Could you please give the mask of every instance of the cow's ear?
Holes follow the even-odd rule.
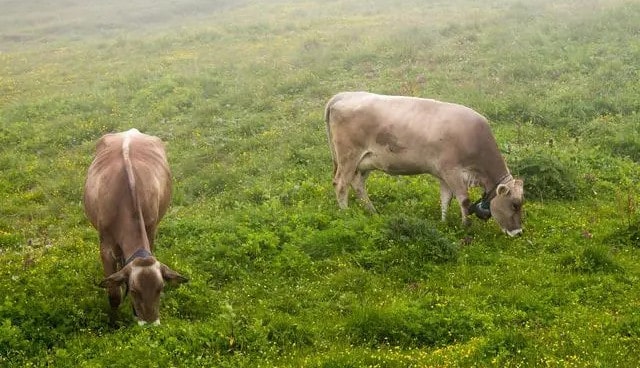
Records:
[[[510,189],[507,185],[503,184],[500,184],[496,189],[496,194],[500,196],[506,196],[510,193]]]
[[[123,269],[111,275],[104,279],[100,282],[99,286],[104,288],[109,287],[114,287],[120,286],[125,282],[128,280],[128,273]]]
[[[164,280],[172,284],[178,284],[188,282],[188,279],[174,271],[167,266],[163,264],[161,264],[161,272]]]

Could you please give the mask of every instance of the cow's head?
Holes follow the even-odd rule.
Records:
[[[490,210],[492,215],[505,233],[511,236],[522,235],[522,217],[523,195],[523,180],[516,179],[504,184],[499,184],[496,189],[496,196],[490,201]]]
[[[165,281],[175,284],[182,283],[188,281],[187,279],[160,262],[152,256],[141,258],[136,258],[117,272],[104,279],[99,285],[103,287],[119,287],[126,284],[131,295],[134,312],[140,325],[148,323],[159,324],[159,315],[160,295],[165,285]]]

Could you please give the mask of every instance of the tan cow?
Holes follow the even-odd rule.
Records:
[[[105,278],[100,285],[107,288],[111,310],[112,321],[121,300],[121,286],[125,285],[131,294],[134,312],[140,324],[150,323],[159,324],[159,313],[160,295],[166,281],[177,283],[186,282],[185,278],[158,261],[152,254],[157,226],[169,206],[171,194],[171,175],[166,156],[163,142],[159,138],[143,134],[134,129],[124,132],[104,135],[97,143],[95,158],[88,170],[84,196],[84,205],[87,216],[99,233],[100,241],[100,251]]]
[[[521,213],[523,201],[523,182],[512,177],[499,150],[487,120],[476,112],[465,106],[428,99],[398,96],[388,96],[362,92],[343,92],[332,97],[326,106],[325,119],[334,166],[334,177],[333,182],[340,209],[348,206],[348,192],[351,185],[368,210],[375,212],[365,187],[366,178],[372,170],[380,170],[393,175],[408,175],[428,173],[440,180],[441,217],[444,222],[451,199],[455,195],[459,203],[464,225],[469,223],[468,215],[473,212],[485,220],[492,215],[505,233],[512,236],[522,234]],[[472,186],[484,187],[484,195],[482,200],[471,205],[467,189]]]

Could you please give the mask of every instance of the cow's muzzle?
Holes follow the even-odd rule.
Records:
[[[518,228],[520,229],[510,230],[504,230],[505,233],[511,237],[520,236],[524,233],[523,232],[522,228]]]
[[[158,319],[150,323],[146,321],[139,319],[138,321],[138,325],[141,326],[143,326],[149,323],[149,324],[153,326],[159,326],[160,324],[160,320]]]

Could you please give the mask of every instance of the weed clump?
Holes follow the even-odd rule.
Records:
[[[413,258],[424,262],[443,263],[457,260],[458,254],[458,247],[452,242],[444,236],[427,221],[422,219],[411,218],[406,216],[397,216],[389,219],[383,227],[380,242],[392,248],[399,248],[395,251],[405,254],[397,254],[397,256],[403,256],[407,258]]]
[[[432,224],[425,220],[399,215],[388,219],[381,227],[375,236],[373,247],[361,251],[357,256],[359,264],[365,268],[376,272],[385,274],[409,282],[418,280],[431,270],[433,265],[457,261],[459,253],[459,247],[434,228]]]
[[[522,353],[526,349],[528,337],[523,334],[522,332],[514,330],[507,330],[505,331],[498,331],[491,334],[485,345],[481,347],[478,353],[484,358],[490,357],[495,359],[500,358],[504,359],[510,357],[514,357]]]
[[[363,235],[365,231],[364,226],[360,221],[353,221],[349,223],[332,222],[330,227],[312,232],[301,244],[301,248],[312,260],[320,260],[336,256],[347,253],[355,252],[361,249],[366,241]]]
[[[637,222],[632,223],[627,227],[617,231],[612,234],[605,239],[605,243],[614,245],[618,245],[631,246],[636,248],[640,248],[640,221],[635,221]]]
[[[399,304],[384,307],[372,306],[363,306],[354,312],[346,324],[346,331],[355,343],[364,345],[377,346],[385,345],[407,347],[433,346],[431,347],[443,346],[467,340],[484,330],[484,325],[481,320],[467,313],[450,306],[433,308],[426,306],[416,306]]]
[[[585,248],[579,255],[567,255],[560,260],[560,264],[562,268],[571,272],[588,273],[596,273],[600,272],[607,273],[614,273],[622,270],[622,268],[613,258],[610,252],[607,248],[600,246],[592,246]]]
[[[308,327],[292,321],[288,318],[279,315],[274,317],[272,321],[269,322],[267,328],[268,328],[267,337],[268,341],[274,345],[279,349],[283,351],[294,346],[312,346],[315,337]]]
[[[14,233],[5,232],[0,229],[0,250],[13,249],[18,249],[21,245],[26,243],[23,238],[23,237],[18,234]]]
[[[13,325],[10,319],[5,319],[0,326],[0,356],[4,356],[10,358],[15,358],[11,355],[19,356],[29,349],[30,343],[19,326]]]
[[[528,156],[516,164],[514,168],[514,172],[524,179],[526,195],[535,199],[573,200],[578,198],[579,190],[577,183],[578,176],[574,169],[567,163],[555,156],[544,153],[536,153]]]
[[[630,134],[630,135],[611,140],[609,143],[610,150],[614,155],[623,157],[627,157],[636,162],[640,162],[640,140],[634,134]]]
[[[636,338],[634,339],[640,338],[640,316],[634,315],[633,316],[627,317],[622,320],[618,328],[618,333],[623,336],[629,338]]]

